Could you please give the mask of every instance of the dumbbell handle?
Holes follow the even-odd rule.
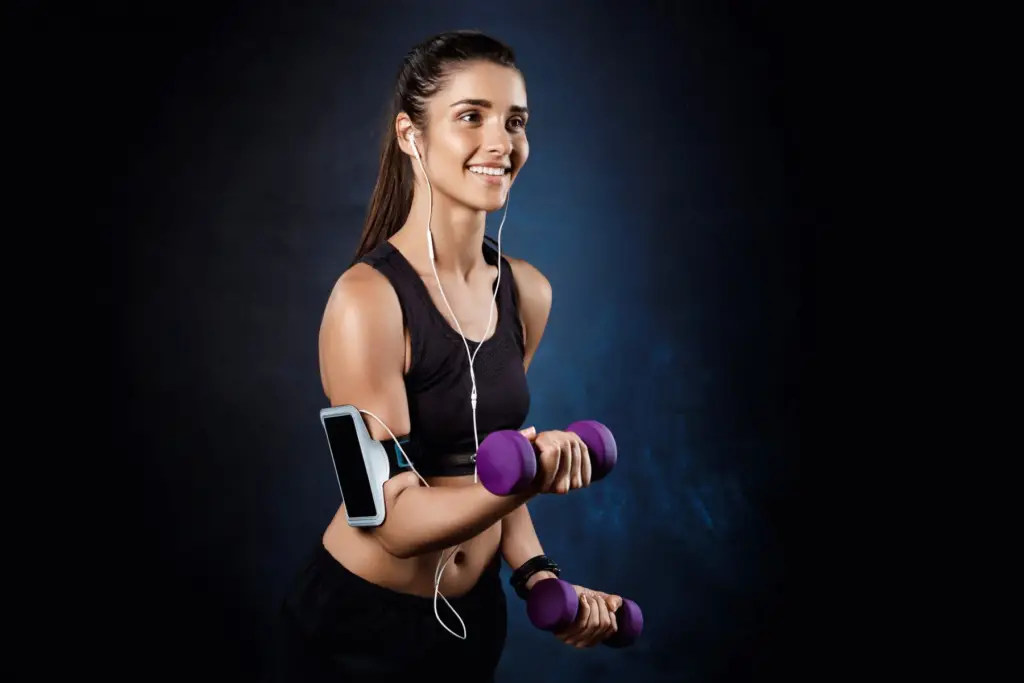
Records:
[[[537,454],[532,444],[519,432],[512,429],[490,433],[481,444],[477,458],[477,475],[483,486],[496,495],[506,495],[524,491],[537,477]],[[617,461],[617,446],[611,431],[599,422],[589,420],[571,423],[564,431],[576,433],[587,446],[591,464],[591,482],[598,481],[607,475],[614,467]]]
[[[561,632],[575,622],[579,608],[579,599],[572,585],[560,579],[549,578],[540,580],[532,587],[527,598],[527,613],[531,622],[539,629],[555,633]],[[615,611],[617,631],[602,643],[607,646],[617,648],[630,646],[639,638],[643,628],[643,615],[638,605],[631,600],[623,599],[623,604]]]

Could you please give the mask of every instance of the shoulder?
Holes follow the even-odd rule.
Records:
[[[388,280],[370,265],[356,264],[343,273],[336,281],[328,298],[319,335],[319,355],[321,378],[324,393],[333,405],[351,404],[370,411],[398,434],[408,433],[408,415],[405,402],[403,370],[405,357],[402,317],[396,295]],[[373,425],[367,425],[374,439],[387,438]]]
[[[525,346],[524,365],[528,368],[546,328],[552,305],[552,286],[547,277],[536,267],[524,260],[504,255],[509,264],[515,281],[517,293],[519,313]]]
[[[529,307],[545,314],[550,310],[553,296],[552,287],[550,281],[539,269],[523,259],[509,256],[504,256],[508,262],[513,274],[518,292],[521,307]]]
[[[326,305],[320,334],[331,336],[341,333],[347,338],[376,338],[380,335],[391,335],[396,324],[400,330],[402,323],[402,314],[397,294],[388,279],[373,267],[364,263],[357,263],[343,273],[334,284]]]

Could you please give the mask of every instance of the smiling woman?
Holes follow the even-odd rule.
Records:
[[[454,210],[461,229],[477,220],[480,212],[493,212],[505,204],[512,184],[530,156],[526,130],[528,115],[525,81],[515,65],[512,49],[480,34],[459,31],[427,41],[426,46],[436,48],[432,62],[414,51],[401,70],[388,135],[382,152],[381,166],[364,233],[356,254],[357,261],[412,220],[423,226],[428,216],[412,215],[414,170],[409,158],[419,152],[440,213]],[[466,179],[483,181],[486,192]],[[435,245],[447,236],[434,233]],[[472,236],[472,230],[447,231]],[[430,211],[425,201],[419,211]],[[411,132],[417,148],[407,138]]]
[[[413,471],[396,474],[383,485],[385,520],[377,527],[351,526],[342,503],[285,601],[283,615],[294,650],[284,680],[390,680],[423,674],[430,666],[453,668],[457,680],[473,683],[492,680],[506,640],[506,602],[498,574],[502,557],[516,570],[516,591],[528,591],[540,579],[556,577],[557,567],[545,558],[525,503],[540,493],[563,494],[590,484],[589,455],[578,435],[523,429],[538,454],[538,476],[529,492],[494,496],[477,481],[475,463],[481,439],[494,431],[522,429],[531,401],[525,374],[544,332],[552,302],[548,279],[523,260],[506,257],[496,250],[484,241],[486,215],[507,206],[510,189],[528,159],[526,87],[509,47],[477,32],[450,32],[430,39],[409,52],[399,73],[380,170],[354,264],[340,277],[328,300],[319,336],[322,388],[333,406],[352,405],[363,411],[369,436],[382,442],[403,437],[414,444]],[[558,637],[578,647],[595,645],[615,629],[616,598],[578,588],[581,617]]]

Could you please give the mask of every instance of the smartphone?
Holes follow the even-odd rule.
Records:
[[[331,457],[349,525],[357,527],[378,526],[383,523],[385,516],[383,485],[390,475],[390,468],[387,455],[382,445],[370,436],[358,409],[350,405],[325,408],[320,411],[320,418],[327,440]]]

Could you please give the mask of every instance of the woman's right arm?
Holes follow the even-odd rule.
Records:
[[[320,331],[320,360],[324,388],[332,406],[351,405],[378,416],[398,438],[409,434],[410,422],[404,382],[405,360],[405,341],[402,315],[397,296],[387,279],[368,265],[356,264],[340,278],[329,298]],[[385,523],[367,531],[393,556],[407,558],[444,549],[465,542],[481,533],[533,497],[536,493],[502,496],[491,494],[479,483],[454,487],[424,487],[414,472],[404,472],[384,484]],[[386,440],[392,437],[373,417],[363,416],[369,432],[375,440]]]

